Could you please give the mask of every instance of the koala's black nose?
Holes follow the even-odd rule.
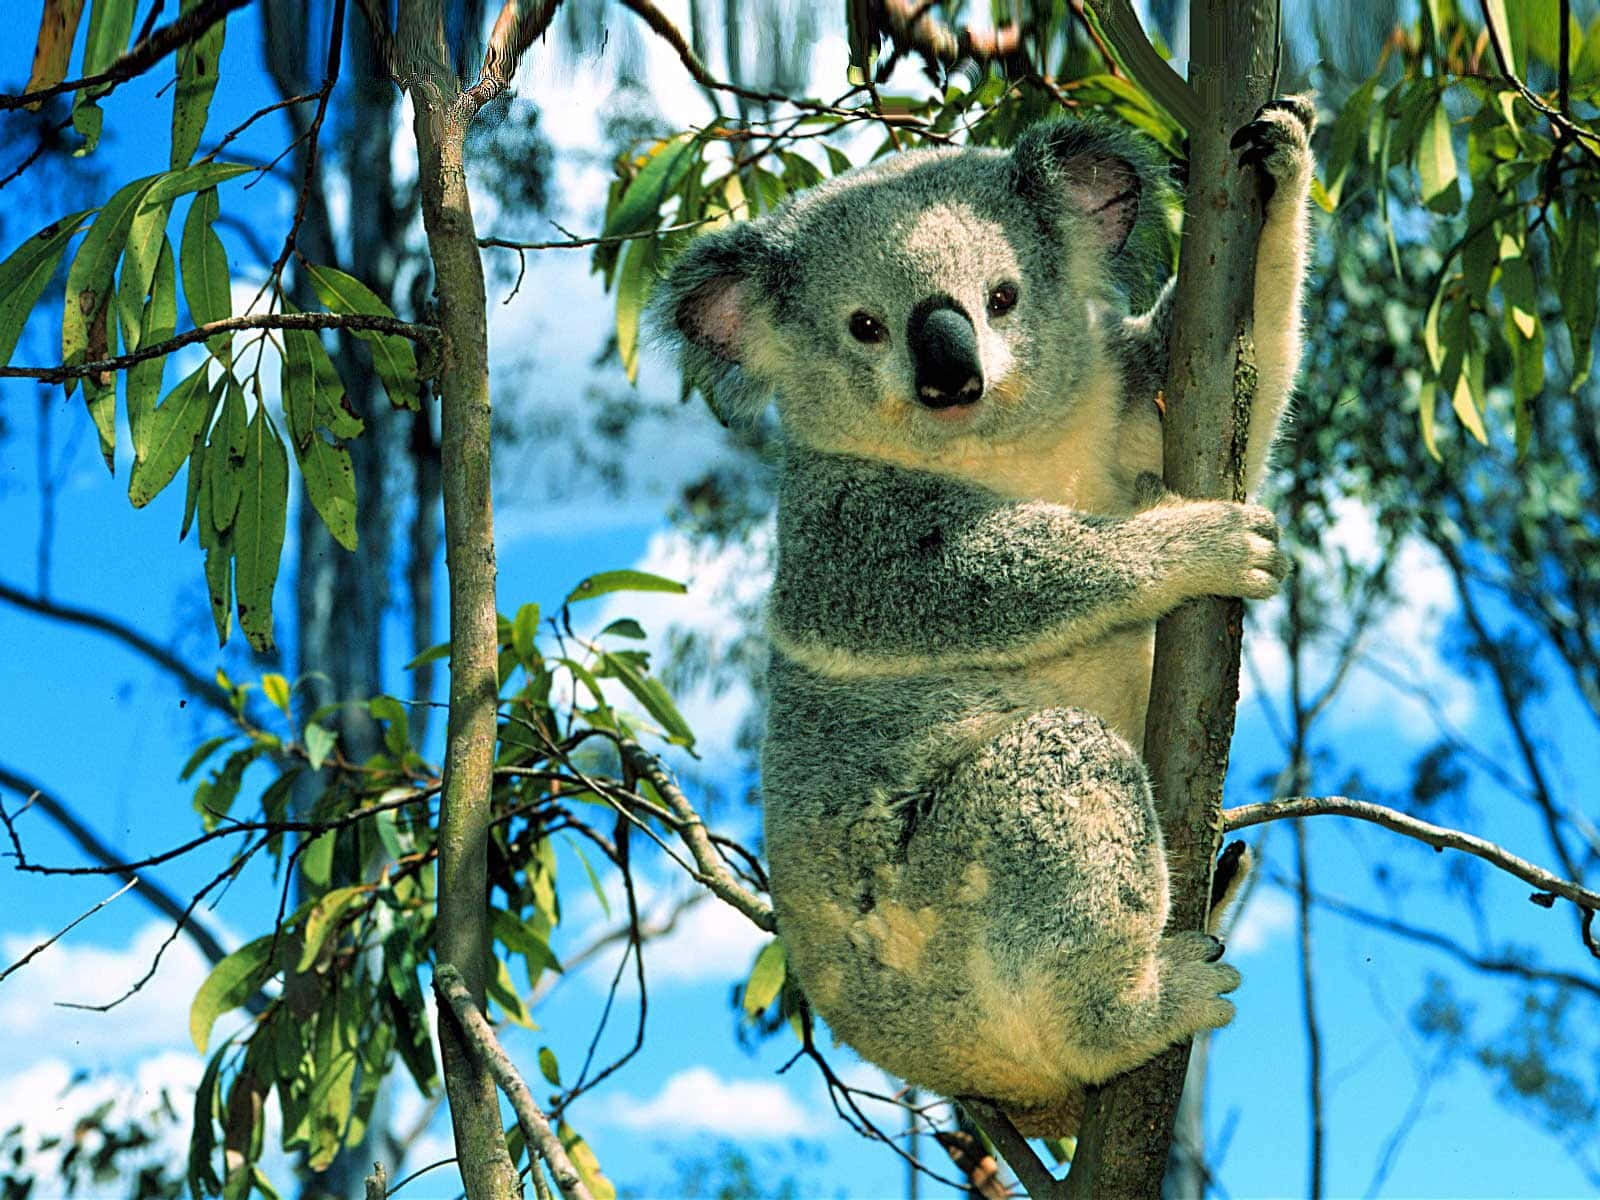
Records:
[[[935,297],[918,305],[909,323],[908,340],[914,362],[917,399],[925,406],[937,409],[974,403],[982,395],[983,383],[977,337],[972,321],[950,297]]]

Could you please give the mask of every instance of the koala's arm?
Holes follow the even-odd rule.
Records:
[[[1253,296],[1253,328],[1258,374],[1246,445],[1245,480],[1247,494],[1254,495],[1262,480],[1282,412],[1295,381],[1301,357],[1301,296],[1309,245],[1308,200],[1314,164],[1308,140],[1315,125],[1315,107],[1306,96],[1269,102],[1235,139],[1243,165],[1254,165],[1271,184],[1257,249]],[[1150,312],[1123,321],[1122,356],[1130,387],[1137,392],[1153,394],[1165,378],[1175,303],[1175,280],[1169,280]]]
[[[1052,503],[1012,501],[957,479],[814,451],[791,450],[781,486],[779,567],[771,601],[771,631],[776,648],[803,665],[832,676],[897,674],[1019,664],[1060,656],[1113,630],[1153,621],[1188,597],[1207,594],[1265,597],[1275,591],[1285,569],[1272,516],[1264,509],[1221,502],[1168,501],[1124,519],[1085,515]]]

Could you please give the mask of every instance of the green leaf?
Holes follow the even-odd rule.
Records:
[[[231,740],[233,735],[223,735],[209,739],[201,744],[186,761],[178,777],[179,781],[187,781],[200,766],[219,748]]]
[[[332,445],[315,436],[306,450],[297,454],[308,497],[331,534],[344,549],[354,551],[357,547],[357,497],[352,463],[349,453],[341,446]]]
[[[385,725],[384,738],[387,749],[397,757],[403,756],[409,748],[409,715],[405,706],[392,696],[382,695],[369,700],[368,707],[372,717]]]
[[[119,314],[123,322],[124,342],[131,349],[144,345],[143,316],[163,246],[166,241],[166,227],[170,214],[169,205],[148,205],[137,211],[130,224],[122,260],[117,292]]]
[[[1569,329],[1574,361],[1570,387],[1575,392],[1589,376],[1597,313],[1597,278],[1600,274],[1600,216],[1592,199],[1575,193],[1570,199],[1557,269],[1563,316]],[[1595,28],[1588,35],[1600,42],[1600,28]]]
[[[128,48],[137,5],[128,0],[94,0],[86,36],[81,75],[85,76],[102,73]],[[86,144],[74,153],[79,155],[91,153],[98,144],[103,114],[95,100],[110,91],[111,85],[103,83],[79,90],[74,97],[72,115],[73,127],[86,138]]]
[[[223,1057],[229,1047],[224,1043],[208,1062],[196,1091],[193,1109],[187,1176],[191,1196],[197,1198],[206,1195],[215,1195],[221,1190],[222,1182],[216,1174],[212,1161],[215,1145],[215,1114],[217,1106],[217,1088]]]
[[[1537,314],[1538,309],[1536,285],[1531,267],[1517,239],[1509,234],[1502,236],[1500,248],[1501,289],[1510,325],[1525,339],[1531,339],[1539,325]]]
[[[617,591],[658,592],[684,594],[688,590],[684,584],[650,573],[630,569],[601,572],[584,579],[569,593],[564,602],[569,604]]]
[[[620,201],[608,212],[602,233],[602,237],[618,237],[636,233],[655,226],[661,205],[678,189],[689,170],[698,165],[700,157],[700,141],[692,131],[657,143],[647,152],[648,159],[627,187]]]
[[[304,737],[309,765],[313,771],[320,770],[336,744],[336,736],[322,725],[314,722],[306,726]]]
[[[420,409],[420,391],[417,378],[417,364],[413,346],[406,337],[369,331],[351,331],[371,347],[374,366],[394,408]],[[334,313],[394,316],[393,312],[364,284],[347,274],[331,267],[310,264],[307,270],[314,289],[323,305]]]
[[[156,345],[172,337],[176,329],[177,287],[173,253],[170,243],[163,234],[161,248],[150,284],[150,298],[142,306],[138,335],[139,345]],[[162,386],[167,356],[163,355],[134,364],[126,371],[127,416],[136,456],[148,453],[145,418],[154,406]]]
[[[227,21],[217,21],[198,37],[180,46],[177,57],[177,83],[173,104],[170,167],[181,168],[194,156],[205,128],[208,112],[217,83],[219,59],[223,48]],[[182,0],[180,15],[199,6],[202,0]]]
[[[450,643],[444,642],[435,645],[423,651],[406,663],[403,669],[408,671],[413,670],[424,664],[448,658],[450,653]]]
[[[244,482],[234,531],[235,544],[237,609],[241,628],[255,650],[262,652],[272,649],[272,598],[285,531],[288,493],[287,456],[282,442],[267,417],[264,406],[258,405],[249,429],[243,474]]]
[[[1460,206],[1460,190],[1457,165],[1452,140],[1452,131],[1442,94],[1434,104],[1431,118],[1421,129],[1417,160],[1424,204],[1435,212],[1454,213]]]
[[[1572,67],[1570,78],[1572,87],[1576,90],[1587,90],[1600,85],[1600,15],[1596,15],[1584,33],[1581,46]]]
[[[642,675],[622,654],[602,653],[599,660],[602,672],[616,678],[645,708],[674,742],[692,748],[694,739],[692,731],[661,682],[653,676]]]
[[[196,512],[198,520],[198,538],[205,555],[204,569],[212,613],[220,645],[226,644],[231,625],[232,571],[233,540],[231,530],[217,530],[211,509],[213,491],[208,475],[213,468],[209,457],[202,457],[199,447],[191,457],[191,484],[196,497]],[[196,483],[196,469],[203,460],[207,464]]]
[[[336,832],[330,831],[309,839],[300,855],[301,871],[307,882],[318,888],[326,887],[331,877],[332,862],[336,839]]]
[[[214,1023],[224,1013],[242,1005],[263,981],[265,967],[275,939],[273,935],[267,935],[245,944],[215,965],[197,992],[191,1005],[190,1024],[191,1037],[198,1052],[204,1055]]]
[[[306,1119],[309,1137],[308,1164],[313,1171],[325,1170],[337,1155],[351,1114],[353,1085],[358,1061],[356,1050],[342,1048],[328,1061],[319,1063],[319,1072],[306,1104]]]
[[[0,366],[9,364],[27,318],[58,267],[70,239],[80,231],[83,219],[96,210],[90,209],[74,213],[55,221],[26,240],[0,264]]]
[[[226,398],[222,401],[221,414],[211,431],[205,475],[210,491],[210,516],[215,529],[220,532],[232,530],[244,488],[244,465],[247,447],[249,420],[242,388],[230,375],[218,380],[216,387],[225,391]]]
[[[641,238],[628,244],[617,283],[616,335],[619,358],[629,381],[636,382],[640,319],[655,279],[657,244],[653,239]]]
[[[510,978],[509,972],[504,961],[497,958],[494,962],[496,970],[486,980],[485,994],[498,1005],[510,1021],[527,1029],[537,1028]]]
[[[1492,36],[1504,47],[1508,61],[1506,65],[1512,75],[1520,77],[1522,72],[1516,60],[1516,52],[1517,48],[1511,35],[1511,24],[1507,15],[1505,0],[1484,0],[1483,11]]]
[[[102,208],[80,244],[68,270],[62,321],[62,363],[68,365],[84,362],[91,343],[91,332],[104,317],[112,291],[114,269],[124,249],[130,227],[139,206],[152,187],[157,177],[147,177],[130,182],[117,190]]]
[[[600,636],[612,635],[637,640],[643,640],[647,637],[645,631],[636,620],[629,618],[620,618],[613,621],[600,631]]]
[[[207,366],[203,365],[179,383],[160,405],[140,420],[140,439],[146,448],[141,452],[137,450],[129,482],[129,497],[133,507],[143,507],[165,488],[185,461],[191,458],[211,417],[216,397],[206,380]]]
[[[786,954],[781,940],[773,939],[760,950],[755,960],[743,991],[742,1003],[743,1011],[752,1017],[762,1012],[776,999],[782,988],[786,975]]]
[[[558,1137],[572,1162],[589,1191],[592,1200],[616,1200],[616,1189],[609,1179],[601,1173],[597,1158],[592,1150],[580,1135],[563,1119],[558,1124]]]
[[[183,168],[152,177],[154,182],[145,202],[149,204],[164,203],[179,196],[215,186],[254,169],[246,164],[218,162],[199,162]]]
[[[317,900],[306,917],[303,927],[303,947],[294,971],[304,973],[316,962],[329,936],[337,930],[346,911],[371,891],[371,885],[359,884],[329,891]]]
[[[282,360],[281,382],[291,436],[298,449],[308,445],[320,427],[324,427],[337,439],[355,437],[363,432],[364,423],[349,405],[345,391],[330,356],[317,332],[309,330],[282,330],[284,352]]]
[[[537,986],[539,977],[546,969],[561,973],[565,970],[549,948],[546,935],[528,924],[515,914],[501,909],[492,909],[490,915],[492,936],[503,944],[509,952],[519,955],[524,959],[527,970],[529,991]]]
[[[540,619],[540,609],[536,603],[528,603],[520,607],[512,624],[512,639],[513,647],[519,658],[525,662],[532,662],[535,656],[535,642]]]
[[[180,542],[186,537],[197,511],[204,486],[204,476],[205,448],[203,442],[197,442],[190,456],[186,482],[185,507],[179,535]]]
[[[219,204],[215,186],[197,192],[185,221],[180,254],[180,267],[185,298],[193,321],[197,327],[232,316],[229,267],[224,246],[212,227],[219,213]],[[225,366],[231,361],[231,334],[221,333],[208,338],[207,345]]]
[[[262,677],[261,684],[264,696],[287,716],[290,711],[291,688],[286,678],[279,673],[268,673]]]
[[[560,1078],[559,1068],[555,1053],[547,1046],[541,1046],[538,1051],[537,1057],[540,1070],[545,1079],[554,1087],[558,1088],[562,1086]]]

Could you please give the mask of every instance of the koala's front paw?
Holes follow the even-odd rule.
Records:
[[[1197,593],[1265,600],[1276,593],[1288,569],[1288,560],[1279,548],[1279,526],[1271,511],[1259,505],[1213,501],[1185,504],[1185,516],[1192,522],[1187,539],[1187,567],[1196,574]]]
[[[1161,941],[1163,1001],[1171,1024],[1170,1035],[1176,1041],[1205,1030],[1220,1027],[1232,1021],[1235,1010],[1233,1003],[1222,997],[1237,988],[1242,980],[1234,966],[1219,961],[1223,944],[1209,935],[1195,931],[1165,935]]]
[[[1316,107],[1310,95],[1296,95],[1270,101],[1259,109],[1254,120],[1239,129],[1230,142],[1231,147],[1240,151],[1239,166],[1254,166],[1269,184],[1269,195],[1284,187],[1293,192],[1302,192],[1309,183],[1313,162],[1310,147],[1310,137],[1316,125]]]

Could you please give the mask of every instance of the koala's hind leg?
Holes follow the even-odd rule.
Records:
[[[1077,1082],[1098,1082],[1143,1062],[1165,1047],[1231,1020],[1233,1005],[1221,996],[1239,984],[1237,971],[1218,961],[1222,944],[1202,932],[1162,935],[1168,909],[1167,875],[1161,836],[1143,764],[1128,743],[1087,711],[1059,708],[1036,713],[1003,731],[953,771],[930,815],[939,830],[919,829],[912,855],[974,857],[990,882],[973,962],[974,994],[984,999],[978,1040],[992,1053],[1019,1063],[1043,1053],[1056,1059],[1048,1067]],[[1021,1109],[1039,1104],[1043,1089],[967,1089]]]

